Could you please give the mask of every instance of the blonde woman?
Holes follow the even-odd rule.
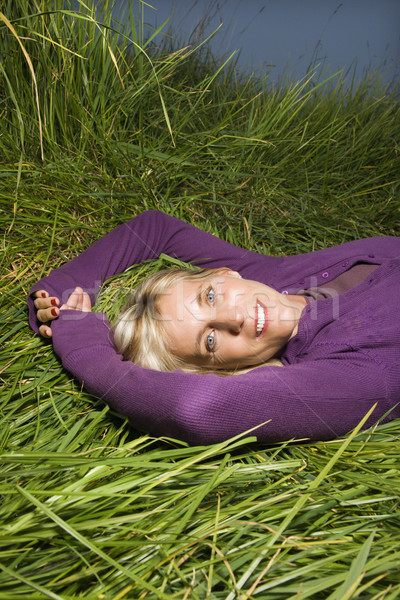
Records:
[[[376,403],[375,409],[365,426],[400,416],[400,239],[385,237],[360,240],[308,254],[278,258],[265,256],[236,247],[159,211],[148,211],[115,229],[69,263],[56,270],[33,286],[28,299],[32,327],[46,337],[52,337],[54,349],[67,369],[94,394],[131,419],[132,426],[156,434],[203,444],[223,440],[255,427],[258,441],[272,442],[294,438],[328,439],[343,435],[353,428]],[[91,312],[91,301],[102,281],[136,263],[156,257],[162,252],[204,268],[201,272],[175,271],[157,274],[135,291],[112,331],[106,315]]]

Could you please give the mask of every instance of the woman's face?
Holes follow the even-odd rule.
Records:
[[[302,297],[283,295],[265,285],[255,281],[242,279],[238,273],[226,269],[202,279],[191,279],[173,284],[170,289],[161,296],[158,304],[162,321],[168,338],[168,346],[172,353],[191,363],[231,369],[257,365],[277,356],[290,339],[297,333],[299,317],[306,302]]]

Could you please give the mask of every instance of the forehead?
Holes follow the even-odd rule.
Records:
[[[201,355],[198,342],[199,334],[203,326],[204,320],[199,303],[199,296],[201,292],[208,284],[208,277],[203,279],[187,280],[176,282],[160,296],[158,304],[159,312],[159,317],[162,321],[163,328],[167,337],[167,343],[171,351],[183,358],[200,359]]]
[[[174,283],[159,296],[158,305],[161,318],[166,322],[172,321],[182,322],[190,316],[198,304],[199,296],[202,290],[207,284],[209,277],[201,279],[191,279],[178,281]]]

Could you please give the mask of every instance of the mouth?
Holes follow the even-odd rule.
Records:
[[[257,300],[256,307],[256,323],[255,321],[256,338],[258,338],[264,334],[267,329],[268,325],[267,316],[268,318],[268,312],[266,307]]]

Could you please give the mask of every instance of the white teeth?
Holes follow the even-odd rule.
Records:
[[[258,314],[258,318],[256,330],[256,336],[260,335],[263,329],[265,322],[265,315],[263,307],[258,303],[257,302]]]

